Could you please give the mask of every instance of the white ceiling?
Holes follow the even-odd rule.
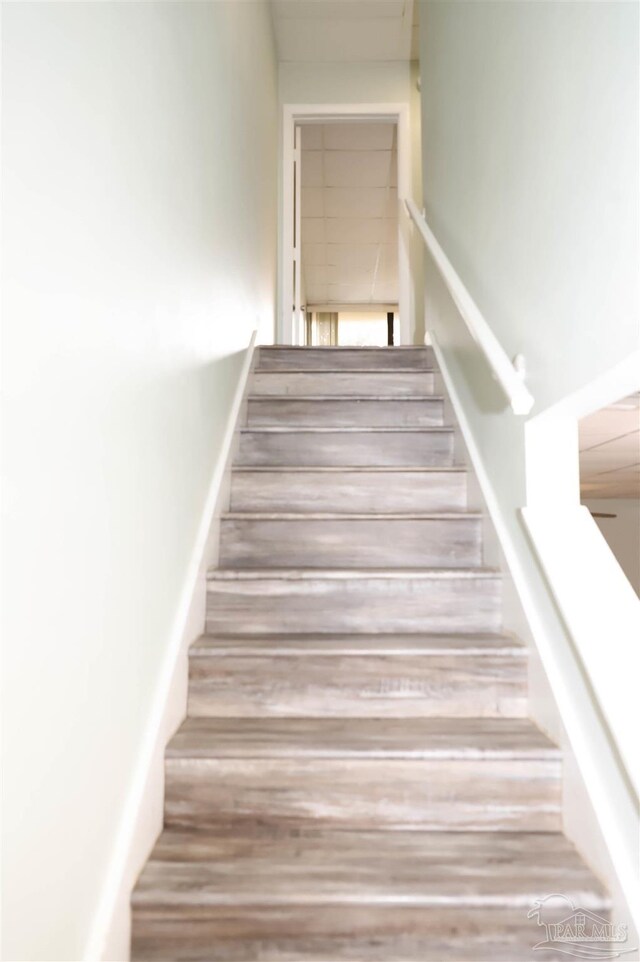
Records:
[[[634,394],[583,419],[579,422],[581,495],[583,499],[596,498],[640,498],[640,394]]]
[[[408,61],[418,58],[418,43],[417,22],[418,4],[411,0],[271,0],[273,19],[279,60],[283,62],[319,63],[324,62]]]
[[[302,216],[302,270],[306,306],[351,305],[396,305],[398,300],[397,253],[398,242],[396,125],[386,123],[338,123],[325,125],[311,124],[302,126],[301,212]]]

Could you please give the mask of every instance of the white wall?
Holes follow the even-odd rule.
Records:
[[[582,502],[590,511],[616,515],[616,518],[595,518],[596,523],[606,541],[636,593],[640,594],[640,500],[630,499],[589,499]]]
[[[276,240],[277,76],[269,10],[263,3],[227,2],[4,4],[3,55],[4,237],[5,547],[4,957],[13,960],[84,959],[118,829],[140,758],[163,662],[180,632],[185,579],[240,368],[253,326],[259,321],[262,341],[273,339]]]
[[[424,201],[430,226],[509,356],[524,352],[537,415],[607,372],[638,347],[638,6],[625,3],[503,3],[455,1],[420,5]],[[426,326],[436,331],[458,408],[465,413],[467,435],[483,474],[484,493],[527,613],[555,697],[562,701],[562,718],[616,866],[627,883],[634,871],[627,852],[636,850],[637,824],[632,797],[615,748],[594,702],[592,690],[534,553],[519,510],[527,503],[524,419],[513,416],[480,356],[430,259],[425,260]],[[584,842],[582,813],[569,803],[564,810],[569,836]],[[585,854],[617,890],[609,866],[594,849]],[[556,466],[551,459],[541,466],[552,499]],[[544,725],[545,706],[532,699],[533,715]]]
[[[526,352],[531,390],[538,402],[535,413],[617,363],[638,346],[638,122],[638,4],[622,2],[530,3],[454,2],[425,4],[421,7],[424,184],[428,221],[510,357],[518,350]]]

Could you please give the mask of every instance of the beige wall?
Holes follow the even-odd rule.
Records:
[[[162,667],[179,631],[185,581],[241,363],[253,327],[259,322],[262,341],[272,339],[275,295],[277,119],[277,76],[269,10],[262,2],[8,3],[3,8],[4,324],[5,453],[4,608],[4,955],[11,960],[71,960],[85,958],[115,841],[136,772]]]
[[[397,61],[382,63],[280,63],[279,68],[279,83],[280,99],[282,103],[375,103],[380,102],[397,103],[409,100],[410,63]]]

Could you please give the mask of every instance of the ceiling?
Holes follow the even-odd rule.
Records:
[[[597,498],[640,498],[640,393],[636,393],[579,421],[580,471],[581,499]]]
[[[398,297],[397,249],[398,245],[397,201],[397,162],[396,125],[387,123],[304,124],[301,129],[302,157],[301,190],[302,238],[302,271],[306,306],[357,305],[397,305]]]
[[[413,0],[271,0],[273,18],[279,61],[284,62],[318,63],[323,62],[363,62],[407,61],[418,59],[418,30],[417,25],[418,3]]]

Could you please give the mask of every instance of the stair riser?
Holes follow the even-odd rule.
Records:
[[[438,398],[426,400],[302,400],[291,399],[249,400],[247,423],[249,427],[294,425],[298,426],[343,427],[366,426],[399,427],[440,426],[443,422],[443,402]]]
[[[311,655],[302,657],[273,656],[191,656],[188,713],[190,717],[407,717],[527,717],[527,660],[520,656],[372,656]]]
[[[210,580],[207,595],[207,632],[212,633],[343,632],[488,632],[500,630],[501,624],[499,578],[413,580],[398,578],[328,580],[320,579],[290,580],[265,578],[245,581]]]
[[[170,758],[166,758],[165,825],[177,827],[214,826],[231,819],[241,831],[242,825],[295,823],[338,826],[347,828],[450,831],[455,830],[560,831],[560,762],[556,760],[516,759],[457,759],[321,758]]]
[[[433,352],[427,348],[418,347],[390,350],[385,348],[375,349],[367,349],[279,348],[275,350],[260,348],[258,354],[257,369],[265,371],[282,370],[317,370],[328,371],[344,369],[351,370],[409,370],[421,370],[434,369],[434,361]]]
[[[528,907],[495,906],[471,907],[461,898],[459,904],[444,907],[373,904],[348,904],[303,906],[292,904],[285,907],[238,906],[172,907],[155,910],[135,907],[134,912],[134,938],[132,958],[158,962],[188,960],[192,962],[245,962],[258,959],[262,962],[324,962],[390,962],[444,962],[449,959],[458,962],[532,962],[532,946],[544,938],[544,929],[526,917]],[[534,956],[538,962],[557,962],[561,957],[556,952],[537,949]],[[544,897],[547,889],[541,888],[536,897]],[[606,918],[608,913],[598,908],[598,915]]]
[[[462,472],[379,472],[289,472],[285,470],[279,472],[232,472],[230,510],[235,511],[303,511],[357,513],[384,513],[457,511],[466,508],[466,475]]]
[[[439,466],[447,467],[453,465],[453,433],[448,431],[402,432],[294,432],[290,433],[246,431],[241,434],[236,463],[240,465],[269,466]]]
[[[382,371],[373,373],[365,371],[343,372],[335,371],[305,372],[285,371],[275,372],[255,371],[251,381],[251,392],[256,395],[295,396],[323,395],[329,397],[333,395],[342,396],[371,396],[403,397],[433,393],[435,389],[435,375],[430,371],[411,372],[398,372]]]
[[[220,565],[224,567],[389,567],[445,567],[450,568],[478,566],[482,563],[481,520],[472,518],[460,519],[334,519],[326,520],[302,518],[278,520],[223,519],[221,523]]]

